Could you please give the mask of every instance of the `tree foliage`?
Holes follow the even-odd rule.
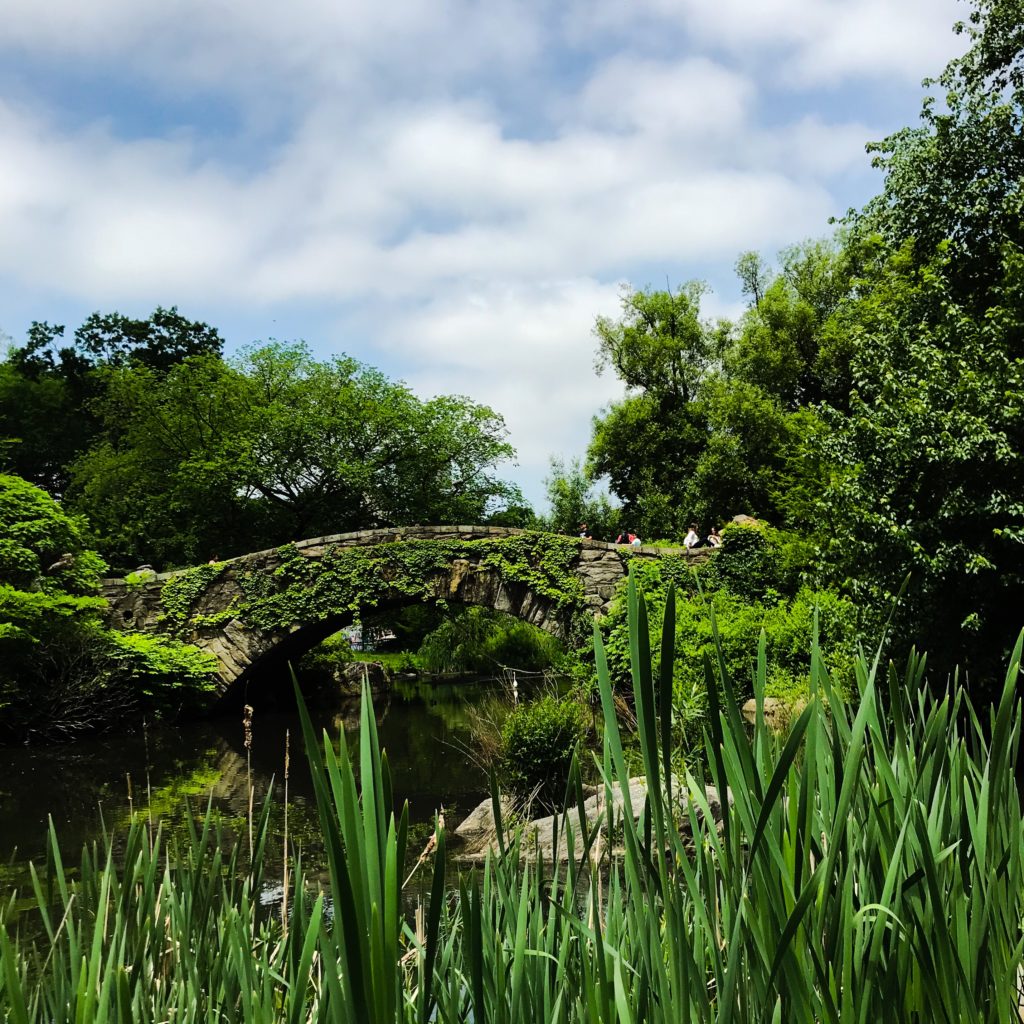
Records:
[[[974,298],[983,310],[987,289],[1000,285],[1003,246],[1008,242],[1021,245],[1021,207],[1024,195],[1024,5],[1020,0],[972,0],[968,21],[955,27],[971,41],[966,54],[950,62],[939,78],[925,82],[931,89],[924,102],[919,124],[905,128],[868,147],[886,176],[882,193],[849,219],[860,234],[880,233],[889,247],[897,249],[910,239],[918,262],[928,263],[941,242],[951,246],[950,283],[960,303],[970,306]]]
[[[701,381],[719,354],[720,338],[714,327],[701,316],[700,301],[707,288],[703,283],[691,281],[675,291],[627,290],[622,294],[622,316],[616,320],[598,316],[594,330],[598,343],[597,368],[603,370],[610,367],[627,387],[653,396],[666,407],[682,405],[693,397]]]
[[[459,395],[420,400],[406,387],[346,356],[318,362],[304,346],[273,344],[249,349],[232,362],[210,357],[187,359],[160,378],[148,367],[133,365],[113,373],[101,411],[105,435],[75,466],[72,496],[75,506],[88,514],[113,558],[126,566],[141,561],[169,564],[193,563],[317,535],[390,524],[482,522],[494,513],[522,503],[518,491],[496,476],[496,466],[513,455],[500,415]]]
[[[91,445],[101,427],[93,405],[105,395],[109,370],[138,364],[160,375],[188,357],[220,354],[223,342],[215,328],[180,315],[176,308],[159,308],[145,321],[117,314],[92,313],[75,331],[71,343],[64,344],[65,326],[39,321],[32,323],[23,346],[13,348],[0,366],[0,436],[16,441],[3,451],[4,468],[33,482],[59,497],[67,488],[70,464]]]
[[[940,676],[962,662],[981,675],[1004,655],[1018,628],[1024,590],[1024,450],[1021,367],[1024,356],[1024,183],[1024,6],[1020,0],[973,0],[968,20],[956,28],[970,44],[928,87],[920,122],[868,147],[885,178],[880,194],[859,211],[852,211],[832,241],[802,243],[781,252],[774,271],[758,253],[743,253],[735,265],[749,308],[731,328],[719,330],[721,362],[697,345],[684,387],[674,387],[661,355],[670,295],[637,292],[618,324],[598,321],[601,361],[617,369],[631,392],[595,422],[588,467],[607,476],[630,517],[640,518],[640,530],[680,536],[686,522],[746,512],[804,536],[804,545],[817,551],[803,575],[853,597],[880,625],[909,573],[910,583],[894,641],[906,645],[912,636],[931,651]],[[692,313],[700,288],[685,293]]]
[[[611,502],[606,492],[597,490],[596,484],[578,459],[566,461],[553,457],[545,483],[549,512],[539,520],[538,525],[553,532],[571,536],[577,534],[584,524],[594,539],[613,541],[619,529],[620,512]]]
[[[1020,627],[1020,597],[1024,590],[1024,304],[1024,255],[1016,248],[1004,249],[1002,282],[990,290],[992,306],[972,311],[957,301],[957,266],[953,245],[943,246],[929,265],[919,267],[909,243],[901,251],[881,256],[872,289],[858,304],[859,332],[850,415],[834,418],[834,430],[821,439],[834,472],[820,500],[822,548],[828,565],[854,594],[881,609],[893,601],[907,572],[912,576],[902,632],[916,631],[947,667],[962,657],[979,666],[984,651],[999,659]]]
[[[102,619],[106,604],[97,591],[106,563],[86,545],[84,521],[65,512],[47,493],[16,476],[0,476],[0,740],[72,735],[111,723],[135,707],[166,715],[193,708],[212,687],[213,657],[162,637],[110,632]]]

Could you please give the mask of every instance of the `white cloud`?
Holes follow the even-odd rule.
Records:
[[[268,0],[182,0],[164,4],[117,0],[52,0],[44,5],[31,0],[8,0],[4,8],[4,47],[56,59],[67,59],[99,68],[116,59],[119,73],[132,72],[168,92],[214,86],[233,94],[296,92],[307,98],[327,88],[340,90],[358,103],[385,83],[422,86],[455,78],[481,68],[510,70],[522,67],[543,46],[543,24],[527,5],[511,0],[405,0],[389,3],[367,0],[294,0],[286,5]]]
[[[26,245],[0,254],[0,268],[34,285],[58,281],[66,291],[99,300],[110,295],[234,296],[239,301],[266,303],[312,298],[339,300],[372,293],[418,296],[460,280],[541,280],[583,274],[606,279],[624,274],[633,262],[717,259],[752,245],[775,246],[793,235],[818,231],[834,205],[827,188],[783,172],[810,129],[802,122],[772,135],[770,144],[745,122],[738,98],[727,143],[721,118],[678,123],[671,138],[638,124],[628,134],[570,125],[558,138],[533,141],[507,137],[492,112],[461,102],[381,107],[359,125],[317,109],[268,162],[247,172],[199,158],[190,141],[121,141],[99,126],[68,136],[24,112],[0,109],[0,147],[17,158],[0,165],[0,231]],[[727,73],[708,63],[683,68],[679,76],[698,87],[701,76],[732,81]],[[583,110],[621,72],[621,66],[584,90]],[[623,108],[637,121],[635,92]],[[736,98],[747,90],[736,80]]]
[[[591,325],[596,314],[617,310],[617,280],[645,275],[704,276],[750,247],[768,250],[827,230],[827,217],[851,205],[835,183],[864,165],[863,142],[897,126],[874,109],[854,122],[830,116],[825,94],[807,83],[838,87],[849,78],[906,79],[937,71],[953,48],[945,1],[908,0],[898,7],[876,0],[639,0],[633,5],[594,0],[558,7],[535,0],[413,0],[385,5],[374,0],[147,4],[131,1],[9,0],[0,52],[31,74],[56,75],[67,64],[86,82],[109,68],[138,87],[157,114],[168,96],[190,111],[206,97],[228,105],[266,148],[241,159],[210,117],[165,132],[155,120],[148,138],[128,133],[115,103],[105,118],[76,121],[73,111],[0,101],[0,295],[33,292],[98,307],[179,303],[271,316],[286,306],[318,310],[325,328],[342,310],[364,326],[361,354],[373,361],[375,348],[424,392],[461,390],[505,413],[534,489],[551,452],[582,452],[593,413],[618,390],[616,383],[593,375]]]
[[[755,90],[750,79],[705,58],[685,59],[673,62],[649,60],[629,55],[619,55],[604,63],[583,89],[579,102],[580,112],[587,123],[605,128],[639,131],[657,137],[730,137],[748,116]]]
[[[614,315],[620,310],[619,285],[584,278],[533,285],[496,284],[477,289],[458,289],[420,308],[388,315],[382,309],[381,343],[405,369],[403,376],[420,394],[465,393],[503,413],[517,448],[522,477],[530,482],[529,498],[540,498],[539,482],[546,471],[551,453],[583,453],[588,443],[591,417],[607,402],[621,395],[621,385],[609,375],[599,377],[594,370],[594,341],[591,331],[597,315]]]
[[[949,58],[962,49],[964,41],[952,35],[952,25],[965,14],[958,0],[775,0],[714,0],[636,0],[631,5],[612,0],[575,0],[566,8],[566,33],[581,44],[591,37],[625,36],[634,46],[657,30],[677,48],[695,42],[717,53],[730,53],[759,68],[761,77],[779,84],[799,85],[818,84],[836,85],[851,78],[872,78],[917,84],[924,76],[938,72]]]

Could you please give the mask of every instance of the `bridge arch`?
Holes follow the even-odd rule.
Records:
[[[367,610],[375,611],[425,601],[449,601],[503,611],[563,638],[590,617],[604,615],[633,558],[679,558],[697,562],[708,555],[679,548],[628,548],[590,540],[498,527],[429,526],[372,530],[315,538],[209,565],[163,574],[135,575],[103,584],[113,627],[170,633],[215,655],[218,665],[218,689],[223,694],[275,657],[296,657]]]

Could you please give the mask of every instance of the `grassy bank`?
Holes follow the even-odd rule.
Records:
[[[705,739],[710,778],[676,778],[671,774],[671,656],[652,668],[645,605],[632,587],[628,607],[639,741],[651,796],[639,822],[606,820],[573,840],[568,871],[556,874],[520,859],[516,834],[502,835],[502,852],[451,889],[444,826],[439,822],[419,869],[432,875],[431,897],[410,917],[403,900],[407,815],[394,813],[387,759],[381,755],[368,699],[364,699],[358,762],[304,725],[329,865],[329,884],[320,892],[295,863],[282,912],[269,915],[258,906],[267,819],[254,823],[252,851],[236,848],[229,865],[208,822],[196,821],[187,841],[168,848],[140,822],[104,850],[86,851],[76,871],[63,868],[57,855],[36,876],[35,892],[47,939],[35,943],[12,922],[0,930],[0,1015],[9,1020],[481,1021],[1008,1021],[1014,1019],[1024,932],[1024,832],[1015,775],[1022,712],[1015,692],[1022,645],[1017,644],[999,705],[990,712],[972,709],[962,690],[934,697],[923,689],[923,661],[915,656],[901,673],[857,660],[855,705],[834,689],[817,651],[812,655],[811,700],[785,737],[775,737],[759,718],[751,736],[740,721],[724,662],[705,664],[713,704]],[[600,770],[608,796],[627,771],[604,653],[598,645],[597,661],[605,728]],[[711,784],[733,795],[717,828],[707,807]],[[674,601],[666,601],[662,652],[672,649]],[[762,645],[754,687],[760,700],[769,671]],[[582,801],[578,771],[572,770],[567,802]],[[617,860],[609,854],[611,829],[626,852]]]

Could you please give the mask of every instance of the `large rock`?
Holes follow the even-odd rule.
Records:
[[[763,700],[763,717],[768,728],[778,732],[784,732],[803,711],[807,702],[803,699],[798,699],[792,703],[778,698],[766,697]],[[751,698],[741,707],[741,712],[746,722],[752,725],[756,723],[757,705],[755,698]]]
[[[379,662],[366,662],[355,661],[345,663],[336,669],[334,674],[341,693],[347,696],[361,696],[364,679],[368,681],[372,695],[377,696],[386,692],[391,687],[392,677],[386,666]]]
[[[522,825],[521,854],[526,859],[542,859],[548,863],[566,863],[569,857],[567,830],[572,830],[574,838],[574,855],[579,856],[586,842],[578,808],[574,807],[565,814],[551,815],[531,820]],[[481,863],[489,853],[499,851],[491,799],[486,799],[480,803],[454,831],[461,843],[456,858],[465,863]],[[612,788],[612,819],[615,832],[622,821],[627,799],[634,822],[642,815],[647,797],[647,785],[644,776],[629,779],[626,793],[620,784]],[[599,825],[602,834],[594,843],[598,845],[605,843],[604,831],[608,813],[605,790],[601,787],[584,801],[583,810],[587,836]],[[688,812],[690,797],[674,785],[673,792],[681,802],[677,818],[683,837],[692,838]],[[721,801],[715,787],[708,785],[706,789],[708,808],[717,828],[722,821]],[[507,833],[515,807],[510,799],[502,798],[502,814]],[[703,811],[696,806],[696,817],[699,822],[703,816]]]
[[[753,517],[744,514],[740,514],[733,517],[732,523],[739,525],[751,527],[760,527],[763,525],[761,521]]]

